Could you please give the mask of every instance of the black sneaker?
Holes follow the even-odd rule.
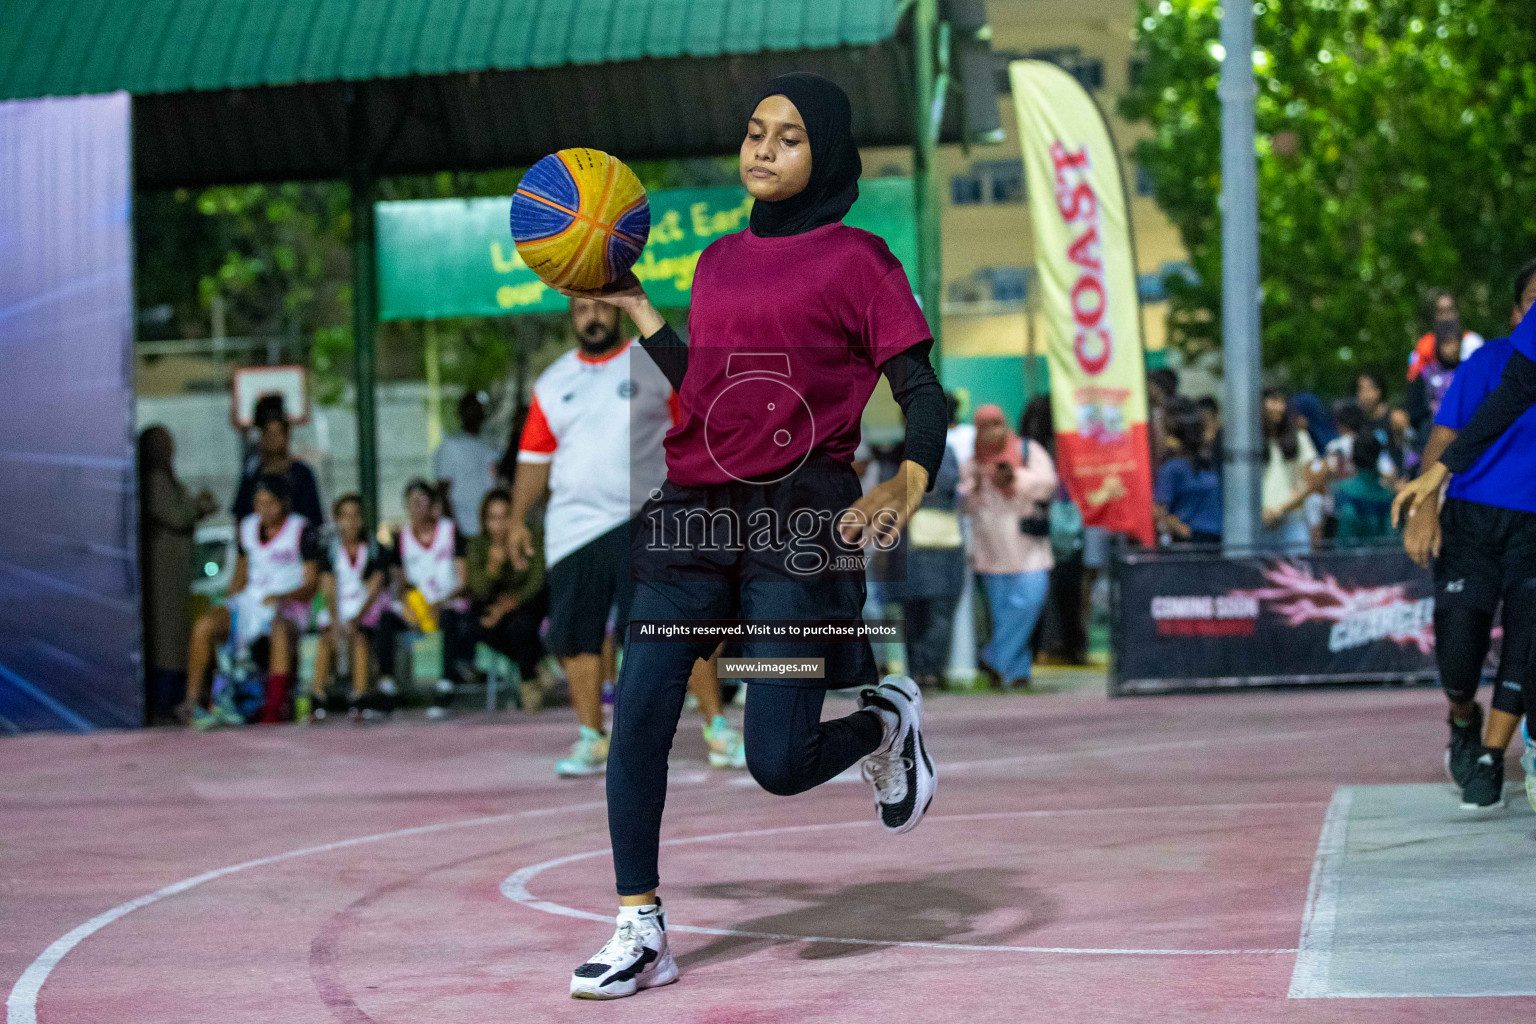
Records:
[[[1473,774],[1473,767],[1482,753],[1483,714],[1479,705],[1474,703],[1472,719],[1465,725],[1458,725],[1453,717],[1448,719],[1450,737],[1445,756],[1445,768],[1448,776],[1458,788],[1465,788]]]
[[[1485,747],[1473,765],[1469,779],[1462,788],[1461,809],[1470,811],[1496,808],[1504,805],[1503,785],[1504,779],[1504,751]]]

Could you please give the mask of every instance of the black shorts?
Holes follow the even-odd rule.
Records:
[[[1508,589],[1536,575],[1536,514],[1452,498],[1447,500],[1441,513],[1442,538],[1441,553],[1434,565],[1436,600],[1459,604],[1491,614],[1503,599]]]
[[[733,482],[689,488],[669,482],[640,510],[632,554],[636,584],[634,621],[693,621],[704,620],[850,622],[861,619],[866,594],[865,555],[858,549],[849,550],[833,536],[837,517],[863,496],[859,480],[847,463],[824,456],[815,456],[786,479],[770,483]],[[757,658],[824,658],[823,679],[756,677],[746,682],[825,689],[875,685],[878,673],[868,639],[799,641],[747,639],[727,645],[726,656]],[[632,637],[629,658],[644,658],[641,647],[663,642]],[[695,644],[694,657],[707,658],[718,645],[714,640]]]
[[[616,637],[621,644],[629,618],[634,589],[629,559],[631,520],[617,526],[560,559],[549,570],[549,621],[548,647],[553,655],[561,657],[601,653],[610,610],[616,607]]]
[[[1434,563],[1437,623],[1446,623],[1447,628],[1464,628],[1456,612],[1472,613],[1488,620],[1502,604],[1503,634],[1498,679],[1512,681],[1520,688],[1529,680],[1533,640],[1536,636],[1536,514],[1452,498],[1447,500],[1441,513],[1442,538],[1441,553]],[[1442,652],[1465,649],[1472,658],[1477,644],[1449,643],[1450,638],[1439,638]],[[1481,650],[1487,651],[1486,638],[1471,638],[1480,641]]]

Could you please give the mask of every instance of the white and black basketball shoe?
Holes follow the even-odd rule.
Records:
[[[876,688],[864,690],[860,696],[861,707],[894,713],[896,725],[892,728],[890,715],[881,715],[886,721],[886,733],[882,744],[862,762],[862,774],[873,785],[878,817],[884,828],[895,834],[908,832],[918,825],[931,803],[936,787],[936,770],[927,750],[922,731],[922,700],[920,688],[909,677],[892,675],[884,678]]]
[[[592,958],[572,972],[569,992],[574,999],[612,999],[633,995],[639,990],[669,984],[678,978],[678,969],[668,947],[664,912],[659,903],[653,907],[621,909],[614,935]]]

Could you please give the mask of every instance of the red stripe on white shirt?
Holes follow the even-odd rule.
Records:
[[[552,431],[536,394],[532,400],[519,444],[518,462],[549,463],[558,448],[558,440]]]

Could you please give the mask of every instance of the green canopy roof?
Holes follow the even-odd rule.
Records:
[[[358,161],[380,174],[522,165],[567,145],[593,146],[633,160],[730,153],[740,144],[744,112],[762,79],[789,70],[814,70],[842,84],[854,102],[856,134],[864,145],[908,144],[913,126],[911,51],[898,37],[907,3],[902,0],[0,0],[0,100],[128,90],[133,96],[136,182],[146,187],[344,176]],[[945,134],[953,138],[957,121],[949,117]]]
[[[0,99],[126,91],[136,95],[594,64],[651,58],[694,57],[868,45],[888,39],[895,32],[899,0],[177,0],[0,0]]]

